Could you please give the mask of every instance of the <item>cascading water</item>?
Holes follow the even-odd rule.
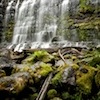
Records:
[[[65,35],[67,26],[66,14],[70,13],[69,12],[69,4],[70,6],[72,2],[75,2],[75,0],[41,0],[17,0],[15,7],[15,24],[13,38],[12,42],[12,46],[9,47],[15,46],[15,51],[19,51],[23,49],[28,46],[28,48],[32,48],[30,49],[37,48],[48,48],[52,46],[52,42],[57,41],[58,41],[58,45],[60,40],[61,45],[59,45],[60,47],[65,45],[66,46],[71,45],[69,46],[75,45],[74,42],[70,42],[64,40],[66,40]],[[10,1],[7,8],[7,12],[9,15],[9,9],[11,8],[14,1],[15,0],[10,0]],[[73,39],[77,38],[76,33],[77,32],[73,30],[74,32],[72,33],[73,37]],[[73,6],[72,9],[78,4],[79,0],[76,0],[78,2],[76,2],[77,4]],[[82,43],[78,44],[77,42],[76,45],[83,45]],[[7,18],[10,16],[6,16]],[[55,46],[56,42],[54,45]]]
[[[62,35],[57,35],[58,21],[60,16],[64,14],[68,9],[68,4],[69,0],[50,0],[52,1],[44,0],[25,0],[21,3],[20,4],[20,0],[18,0],[15,7],[15,24],[14,33],[13,37],[12,44],[16,44],[15,51],[18,49],[22,48],[26,48],[22,46],[26,46],[25,44],[29,43],[31,44],[30,46],[31,48],[42,47],[46,47],[46,48],[50,47],[49,45],[54,37],[58,37],[58,36],[62,38],[63,40],[64,36]],[[12,0],[11,4],[14,1]]]

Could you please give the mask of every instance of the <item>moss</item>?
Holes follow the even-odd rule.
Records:
[[[79,23],[77,23],[73,26],[78,27],[80,28],[78,29],[94,29],[99,30],[100,28],[100,18],[96,18],[96,16],[93,17],[95,18],[89,17],[90,18],[85,20],[87,21],[83,21]]]
[[[50,64],[41,63],[40,67],[41,67],[40,75],[45,77],[45,76],[49,75],[47,74],[53,71],[53,70]]]
[[[94,9],[92,5],[89,0],[80,0],[79,8],[79,12],[84,13],[90,12],[94,12]]]
[[[61,83],[62,76],[62,72],[58,72],[52,79],[52,81],[51,81],[53,85],[58,86],[56,85],[60,85],[58,84]]]
[[[80,67],[76,64],[73,64],[72,67],[74,70],[78,70],[79,68]]]
[[[33,93],[35,94],[31,95],[29,100],[36,100],[36,99],[38,95],[38,93]]]
[[[48,98],[51,99],[57,96],[57,91],[54,89],[50,89],[47,93]]]
[[[42,62],[38,65],[39,66],[34,69],[36,70],[33,70],[32,74],[33,72],[33,76],[35,80],[35,82],[41,81],[40,80],[41,78],[46,77],[49,73],[53,71],[52,66],[49,64],[47,64]]]
[[[78,29],[78,34],[79,40],[84,41],[86,41],[88,38],[87,34],[87,30],[84,30]]]
[[[24,72],[29,72],[32,77],[34,76],[34,70],[32,70],[32,69],[29,65],[25,65],[24,67],[19,70],[19,71]]]
[[[56,73],[52,79],[51,81],[52,85],[56,86],[61,85],[61,84],[63,80],[63,73],[65,70],[65,69],[69,67],[67,64],[66,65],[60,66],[56,69]]]
[[[100,53],[97,54],[99,55],[94,55],[91,61],[89,62],[88,62],[91,66],[96,67],[100,68],[99,67],[100,63]]]
[[[90,94],[91,93],[92,85],[92,81],[93,81],[96,69],[92,67],[88,66],[84,66],[82,69],[77,71],[76,76],[76,83],[79,88],[80,91],[84,94]]]
[[[49,62],[50,62],[53,58],[55,58],[46,51],[42,50],[40,51],[36,51],[25,59],[23,62],[24,63],[28,64],[27,63],[33,64],[38,61]]]
[[[71,100],[83,100],[82,96],[83,95],[78,92],[74,93],[76,94],[71,95]]]
[[[70,94],[67,92],[63,92],[62,95],[62,99],[65,100],[70,99]]]

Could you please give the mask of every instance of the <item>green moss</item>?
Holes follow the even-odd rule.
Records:
[[[84,66],[82,69],[77,71],[76,76],[76,83],[78,87],[79,85],[79,90],[84,94],[90,94],[91,93],[92,85],[92,81],[93,81],[96,69],[92,67],[88,66]]]
[[[90,65],[94,67],[98,67],[99,69],[100,61],[100,52],[97,54],[96,54],[93,56],[91,61],[87,63],[91,64]]]
[[[66,63],[66,65],[60,66],[56,69],[56,73],[53,78],[52,77],[51,83],[55,86],[61,85],[62,81],[63,76],[62,78],[64,70],[69,67],[68,66]]]
[[[80,12],[82,13],[93,12],[94,10],[94,9],[89,0],[80,0],[79,9]]]
[[[71,100],[83,100],[82,95],[81,93],[77,92],[75,94],[71,95]]]
[[[79,68],[80,67],[76,64],[73,64],[72,67],[74,70],[78,70]]]
[[[33,72],[33,76],[35,80],[35,82],[39,82],[41,78],[46,77],[49,73],[53,71],[52,66],[49,64],[47,64],[42,62],[34,69],[36,70],[33,70],[32,74]]]
[[[57,96],[57,91],[54,89],[52,89],[48,91],[47,95],[49,99],[51,99]]]
[[[70,94],[67,92],[63,92],[62,95],[62,99],[65,100],[70,99]]]
[[[28,65],[24,65],[24,67],[20,69],[19,70],[19,71],[24,72],[29,72],[32,77],[34,76],[34,70],[32,70],[32,68]]]
[[[51,81],[53,85],[58,86],[56,85],[60,85],[58,84],[61,83],[62,76],[62,72],[58,72],[52,79],[52,81]]]
[[[79,40],[84,41],[88,40],[88,36],[86,35],[88,35],[87,30],[80,29],[76,30],[78,31],[78,34]]]
[[[49,75],[47,74],[53,71],[53,70],[50,64],[41,63],[40,66],[41,68],[40,75],[45,77],[45,76]]]
[[[36,51],[25,59],[23,62],[24,63],[28,64],[27,63],[33,64],[38,61],[48,62],[52,60],[53,58],[55,58],[46,51],[42,50],[40,51]]]
[[[38,93],[33,93],[35,94],[31,95],[29,100],[36,100],[36,99],[38,95]]]
[[[100,28],[100,18],[96,18],[94,15],[94,18],[90,17],[87,17],[90,19],[87,20],[86,18],[86,21],[83,21],[79,23],[76,23],[74,26],[80,29],[94,29],[99,30]]]

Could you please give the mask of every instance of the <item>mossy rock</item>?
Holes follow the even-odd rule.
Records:
[[[30,74],[34,79],[35,83],[36,82],[40,81],[40,79],[47,76],[48,74],[49,76],[49,73],[53,71],[52,66],[51,64],[42,62],[38,62],[32,65],[26,64],[27,65],[23,64],[21,68],[17,69],[17,66],[15,69],[13,72],[13,73],[16,72],[26,72],[30,73]]]
[[[66,65],[61,65],[63,66],[59,66],[56,70],[56,72],[54,76],[51,81],[51,84],[55,86],[57,86],[62,83],[62,77],[63,79],[62,75],[64,71],[68,66]]]
[[[57,71],[58,71],[52,79],[51,81],[52,85],[54,85],[56,87],[62,85],[63,83],[67,83],[66,84],[68,83],[69,85],[71,81],[72,84],[71,80],[68,81],[69,78],[70,80],[72,74],[74,73],[74,68],[71,66],[68,67],[68,65],[65,66],[62,66],[57,69]],[[76,70],[76,67],[77,69],[76,65],[75,67],[74,65],[75,68],[76,66],[75,70]]]
[[[47,93],[48,99],[51,99],[57,96],[57,91],[54,89],[50,89]]]
[[[58,72],[52,79],[51,83],[56,86],[58,86],[60,83],[61,85],[62,73],[63,72]]]
[[[41,72],[40,70],[40,75],[45,77],[45,76],[49,75],[47,74],[53,71],[51,64],[50,66],[50,64],[42,63],[40,64]]]
[[[87,94],[86,95],[91,93],[92,88],[92,84],[94,77],[96,69],[90,66],[83,66],[81,69],[76,72],[76,83],[79,88],[80,92],[82,92],[83,94]]]
[[[23,62],[24,63],[28,64],[27,63],[33,64],[38,61],[49,62],[54,59],[54,57],[46,51],[42,50],[40,51],[36,51],[32,54],[29,54],[31,55],[27,57]]]
[[[37,82],[42,78],[48,76],[46,75],[50,75],[48,74],[53,71],[51,64],[48,64],[41,62],[39,66],[37,67],[36,68],[33,72],[33,77],[34,77],[36,82]]]

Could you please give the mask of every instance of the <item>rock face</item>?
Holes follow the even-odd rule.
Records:
[[[77,1],[78,2],[74,4],[75,1],[76,1],[76,0],[75,0],[74,1],[69,4],[71,5],[75,4],[72,7],[70,6],[69,14],[68,23],[68,28],[66,32],[67,35],[70,41],[70,39],[72,40],[76,38],[76,41],[95,41],[97,43],[100,39],[100,20],[99,22],[100,18],[99,19],[100,15],[99,17],[100,13],[100,1],[96,0],[77,0]]]

